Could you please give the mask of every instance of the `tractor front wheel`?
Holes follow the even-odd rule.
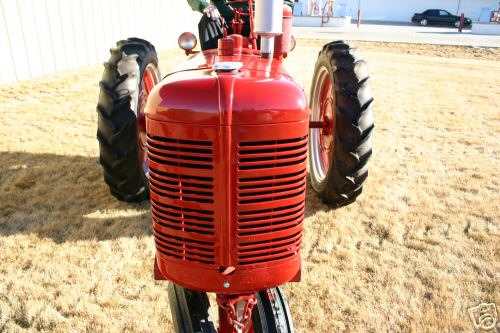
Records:
[[[372,133],[374,126],[372,106],[373,100],[365,61],[361,57],[357,48],[351,47],[343,41],[337,41],[325,45],[319,55],[316,65],[312,85],[310,98],[311,122],[320,125],[310,129],[309,144],[309,160],[311,184],[314,189],[325,202],[335,207],[345,206],[355,201],[362,191],[362,186],[368,175],[368,161],[372,154]]]
[[[216,328],[215,318],[211,318],[210,304],[207,293],[187,289],[181,286],[170,283],[168,292],[170,305],[176,333],[233,333],[235,330],[225,327],[218,330]],[[294,329],[288,303],[282,289],[279,287],[256,293],[256,297],[257,303],[253,309],[252,314],[252,326],[249,332],[254,333],[293,333]]]
[[[113,195],[120,200],[138,202],[147,199],[149,193],[146,137],[145,116],[145,106],[149,94],[160,78],[157,55],[154,46],[145,40],[134,38],[130,38],[117,43],[117,47],[110,50],[111,54],[109,61],[104,64],[105,68],[100,85],[101,90],[97,107],[98,119],[97,137],[99,142],[100,152],[100,162],[104,170],[104,179]]]

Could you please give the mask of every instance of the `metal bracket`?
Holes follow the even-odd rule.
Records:
[[[157,259],[155,256],[154,263],[154,278],[155,280],[160,281],[168,280],[161,272],[157,264]]]
[[[219,308],[220,322],[221,332],[224,325],[223,320],[232,328],[234,333],[247,333],[252,325],[252,310],[257,303],[256,294],[248,294],[246,295],[217,295],[217,301]]]

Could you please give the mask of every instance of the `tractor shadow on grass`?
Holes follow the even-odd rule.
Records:
[[[43,238],[49,238],[58,243],[94,239],[99,241],[121,238],[152,236],[151,218],[148,202],[138,203],[121,203],[112,196],[104,182],[101,169],[97,157],[65,156],[50,154],[36,154],[16,152],[3,152],[0,159],[0,235],[7,236],[19,234],[35,234]],[[320,211],[329,211],[329,207],[322,203],[308,184],[307,195],[306,218]]]
[[[323,203],[322,199],[317,195],[311,184],[310,175],[308,171],[307,176],[307,182],[306,201],[305,214],[305,218],[312,216],[319,212],[329,212],[335,210],[335,209]]]
[[[90,239],[101,240],[147,236],[152,234],[148,202],[138,204],[122,203],[113,198],[103,180],[101,168],[96,157],[64,156],[59,155],[3,152],[0,159],[0,235],[6,236],[18,234],[35,234],[40,237],[53,239],[57,243]]]

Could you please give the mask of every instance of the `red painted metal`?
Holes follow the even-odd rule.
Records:
[[[234,43],[234,54],[241,54],[243,49],[243,47],[248,47],[248,39],[243,37],[244,36],[234,34],[229,36],[228,37],[232,39]]]
[[[227,38],[223,38],[219,39],[218,44],[218,55],[221,56],[233,56],[235,52],[235,40],[229,37],[225,37]]]
[[[330,75],[325,75],[321,87],[320,102],[321,100],[320,113],[320,118],[323,123],[323,125],[319,139],[321,148],[321,160],[324,170],[329,170],[330,163],[333,147],[333,138],[335,122],[333,89],[332,82]]]
[[[275,37],[274,57],[278,59],[282,58],[286,58],[288,54],[292,51],[294,46],[293,43],[293,38],[291,33],[292,27],[293,13],[291,8],[287,6],[284,6],[283,13],[283,34]]]
[[[218,294],[216,299],[219,309],[219,332],[244,333],[254,333],[252,322],[252,311],[257,302],[255,293],[249,294],[233,295]]]
[[[310,111],[303,91],[283,68],[282,60],[292,49],[291,24],[292,12],[287,6],[284,11],[284,35],[275,39],[275,53],[273,59],[263,59],[257,49],[257,37],[253,32],[253,15],[251,1],[237,0],[250,3],[250,13],[236,12],[232,30],[240,33],[244,15],[249,15],[252,31],[249,37],[225,34],[219,42],[219,49],[206,51],[192,56],[183,65],[148,92],[146,111],[146,133],[154,239],[156,244],[155,278],[169,280],[186,288],[216,293],[219,309],[219,333],[252,332],[251,312],[255,303],[255,292],[278,286],[290,281],[299,281],[301,269],[300,253],[305,205],[307,148]],[[241,63],[231,71],[214,71],[214,64],[222,62]],[[236,317],[243,305],[245,316]]]
[[[248,46],[255,50],[257,49],[257,36],[254,32],[254,13],[253,9],[252,0],[232,0],[225,3],[232,9],[234,14],[234,18],[232,22],[231,21],[232,26],[232,30],[234,34],[240,35],[242,34],[242,30],[244,23],[244,17],[248,17],[250,28],[250,34],[248,38],[249,43]],[[233,8],[233,5],[239,3],[247,3],[249,11],[248,13],[243,12],[241,9]],[[226,32],[224,36],[226,37]]]
[[[141,82],[141,88],[137,110],[137,124],[138,132],[139,152],[140,162],[143,167],[144,172],[148,171],[146,155],[147,150],[146,127],[146,121],[145,110],[148,97],[152,90],[159,80],[156,73],[156,68],[151,63],[146,69],[143,75]]]
[[[322,129],[329,125],[323,121],[310,121],[309,124],[309,128],[317,128]]]
[[[465,18],[464,13],[462,13],[460,17],[459,25],[458,30],[460,32],[464,31],[463,30]]]
[[[274,59],[263,59],[244,48],[241,55],[218,56],[216,50],[192,57],[182,69],[166,77],[151,93],[147,107],[147,125],[149,156],[151,197],[154,233],[157,247],[157,264],[162,275],[176,283],[192,289],[225,294],[245,293],[277,286],[294,279],[300,271],[300,253],[305,201],[307,144],[309,112],[304,92],[283,69],[281,61]],[[238,73],[214,73],[212,64],[221,61],[243,62],[243,66]]]
[[[158,281],[167,280],[165,276],[161,273],[158,267],[156,258],[155,256],[154,265],[154,271],[153,269],[154,275],[154,279]]]

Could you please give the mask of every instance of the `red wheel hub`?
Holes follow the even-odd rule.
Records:
[[[139,151],[140,162],[143,168],[143,170],[146,176],[149,176],[149,168],[147,162],[147,146],[146,123],[146,119],[145,110],[147,102],[148,97],[150,93],[154,87],[158,82],[158,76],[157,71],[154,65],[150,64],[146,69],[143,76],[140,86],[141,87],[140,92],[138,105],[137,120]]]
[[[320,130],[320,136],[319,136],[321,160],[323,166],[323,170],[328,170],[330,166],[330,162],[333,148],[333,139],[335,124],[335,104],[332,81],[330,75],[325,75],[321,86],[320,103],[320,121],[323,122],[323,126]]]

